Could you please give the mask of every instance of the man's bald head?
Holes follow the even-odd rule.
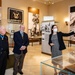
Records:
[[[0,33],[1,35],[5,35],[6,31],[6,30],[4,26],[0,26]]]

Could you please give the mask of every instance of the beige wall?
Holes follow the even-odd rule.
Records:
[[[30,0],[17,0],[19,1],[15,0],[2,0],[2,13],[3,25],[7,25],[7,8],[10,7],[24,10],[24,23],[26,27],[26,33],[27,31],[28,27],[27,29],[28,25],[27,27],[28,23],[27,25],[28,21],[28,7],[34,7],[39,9],[40,11],[40,15],[39,13],[40,17],[40,24],[43,18],[43,16],[48,15],[54,16],[55,20],[59,22],[58,27],[59,25],[59,30],[64,31],[62,32],[67,32],[68,30],[68,26],[65,25],[64,20],[66,17],[69,17],[69,7],[73,5],[75,5],[75,0],[65,0],[54,4],[49,6],[49,8],[47,5],[41,4],[41,3]]]
[[[69,17],[69,7],[73,5],[75,5],[75,0],[65,0],[60,2],[59,2],[49,6],[49,15],[52,15],[56,18],[54,19],[60,23],[58,24],[59,30],[64,31],[62,32],[67,32],[69,28],[67,28],[69,27],[65,25],[64,20],[65,17]]]
[[[3,25],[7,25],[7,8],[10,7],[19,9],[24,10],[24,23],[26,27],[26,31],[27,33],[27,28],[28,14],[28,7],[34,7],[39,9],[40,11],[39,18],[40,16],[40,24],[42,20],[44,15],[48,15],[48,6],[34,1],[30,0],[2,0],[2,18],[3,22],[2,23]]]

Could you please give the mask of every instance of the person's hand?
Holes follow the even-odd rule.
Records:
[[[21,46],[20,50],[25,50],[26,46]]]
[[[55,44],[51,43],[50,42],[50,46],[53,46]]]
[[[21,46],[20,50],[23,50],[23,47]]]
[[[26,46],[22,46],[23,50],[27,49],[26,48]]]

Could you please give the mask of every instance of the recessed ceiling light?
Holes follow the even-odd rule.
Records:
[[[37,0],[32,0],[35,1]]]
[[[54,2],[51,3],[54,4]]]
[[[51,3],[49,0],[49,5]]]
[[[43,3],[46,4],[46,2]]]
[[[46,0],[44,1],[48,1],[50,0]]]

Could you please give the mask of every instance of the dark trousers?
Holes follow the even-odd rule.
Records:
[[[17,73],[22,71],[23,63],[25,55],[26,54],[14,54],[14,60],[15,58],[14,62],[13,75],[17,75]]]
[[[5,75],[5,73],[7,62],[7,53],[5,52],[0,52],[0,75]]]

